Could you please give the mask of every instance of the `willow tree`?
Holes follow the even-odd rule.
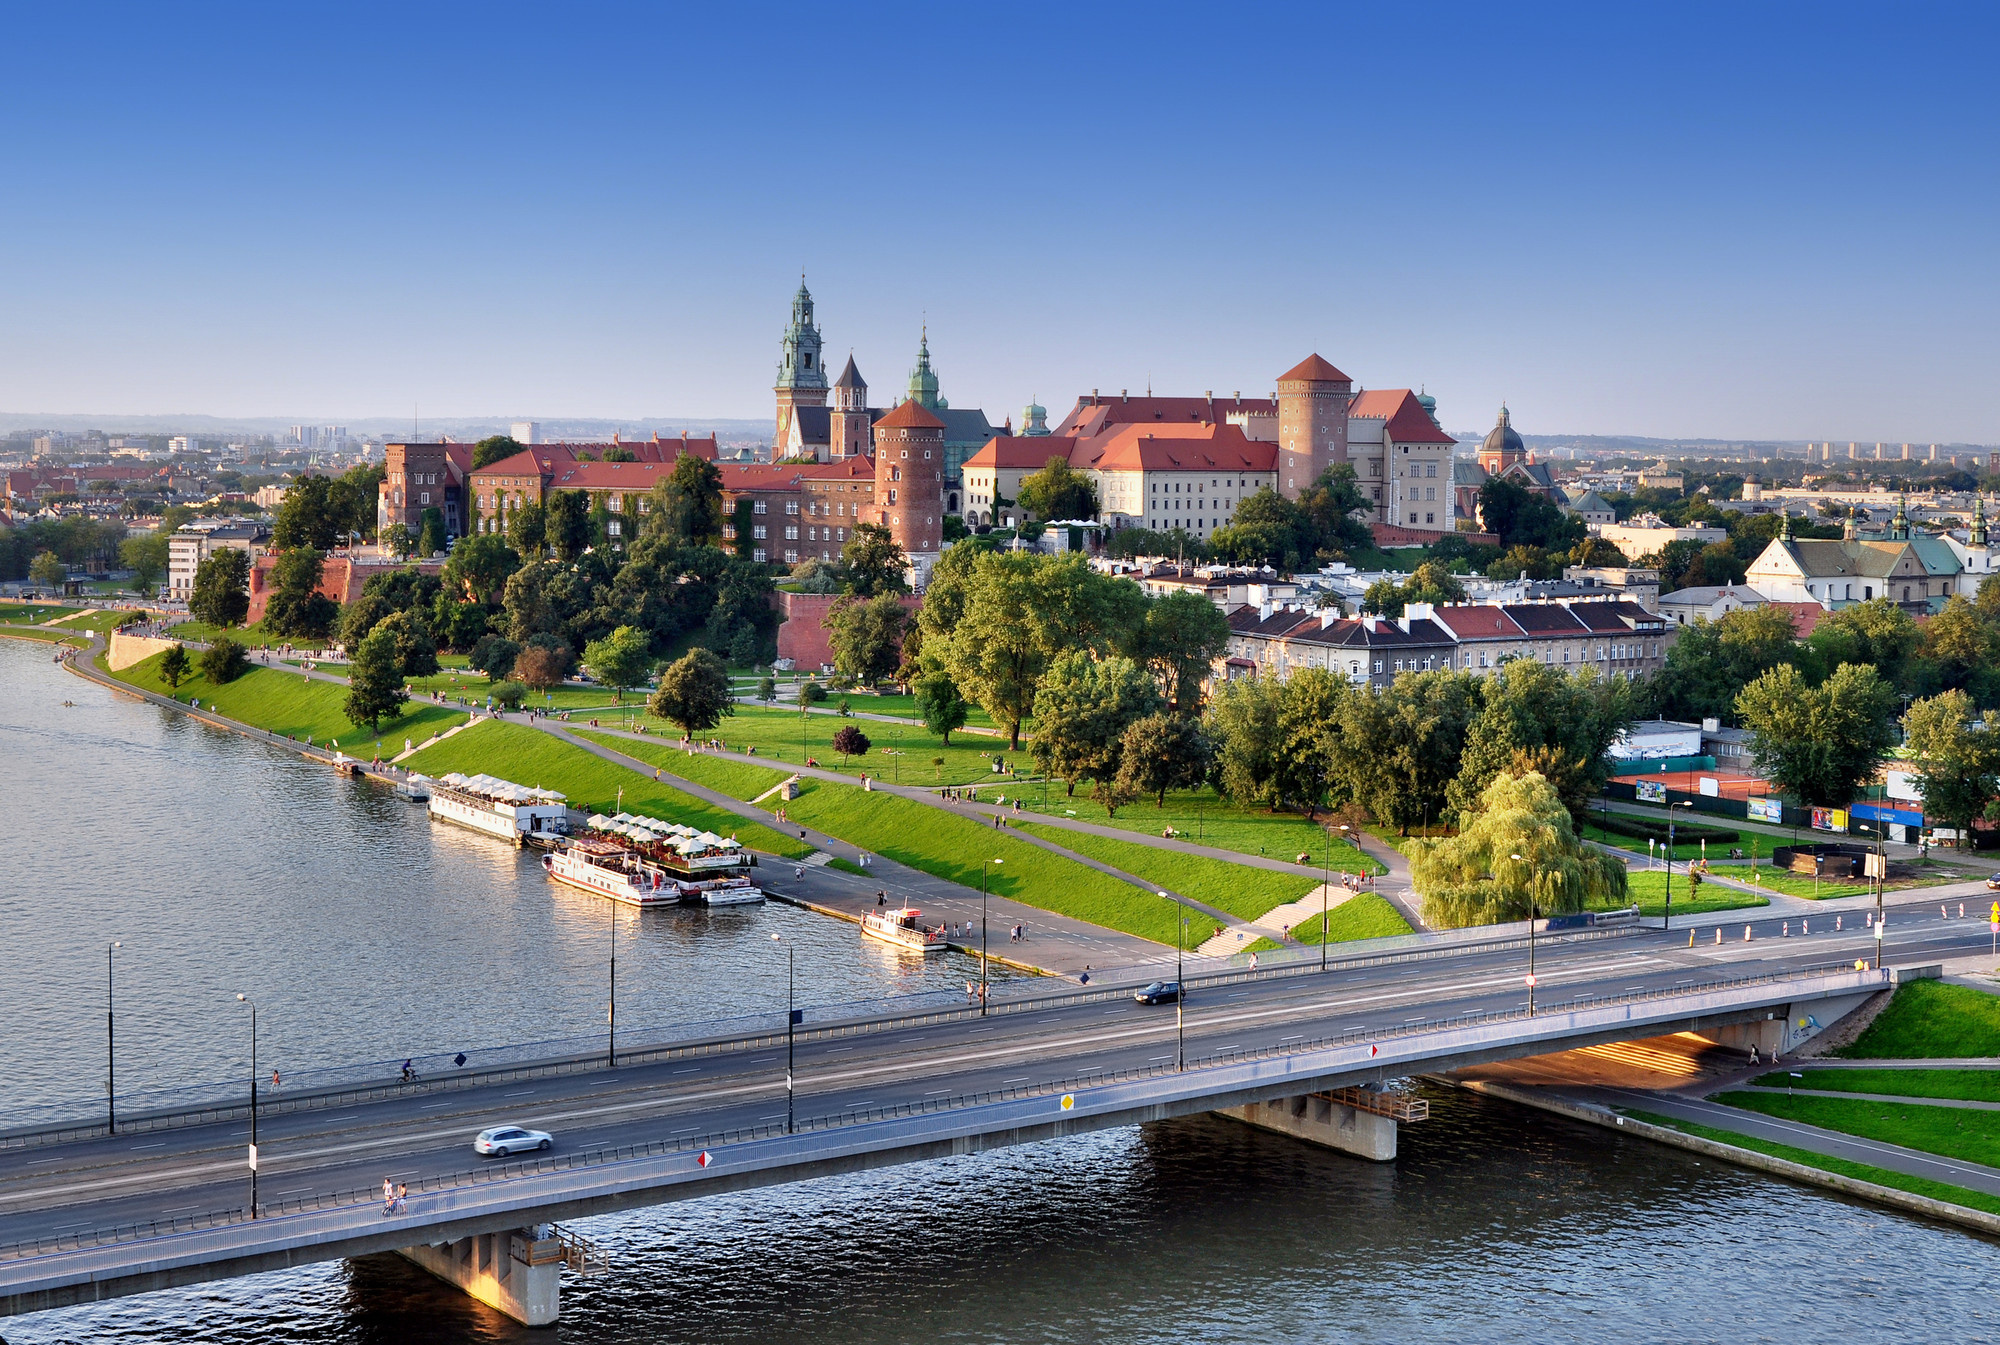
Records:
[[[1424,921],[1435,926],[1459,928],[1541,916],[1575,913],[1592,904],[1623,899],[1627,890],[1627,872],[1621,861],[1585,846],[1577,837],[1569,812],[1556,788],[1538,772],[1496,775],[1480,797],[1480,808],[1455,837],[1417,843],[1412,866],[1413,881],[1424,898]]]

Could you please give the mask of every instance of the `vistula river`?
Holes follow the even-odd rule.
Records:
[[[2000,1339],[1996,1247],[1980,1238],[1504,1104],[1435,1093],[1431,1122],[1405,1127],[1395,1164],[1370,1165],[1219,1120],[1200,1118],[579,1222],[615,1259],[611,1273],[564,1283],[561,1324],[530,1332],[392,1256],[326,1264],[0,1322],[8,1342],[324,1342],[328,1345],[484,1342],[871,1342],[1820,1341]],[[8,1115],[102,1095],[105,946],[116,939],[120,1091],[229,1078],[247,1069],[240,990],[261,1004],[262,1057],[293,1070],[602,1030],[610,915],[605,903],[549,885],[527,856],[427,820],[422,810],[260,743],[110,694],[53,666],[47,647],[0,639],[0,800],[9,829],[0,895],[0,1093]],[[964,965],[923,968],[860,949],[850,926],[777,904],[743,910],[619,915],[619,1023],[695,1021],[782,1004],[785,972],[769,933],[793,940],[811,1003],[846,1001],[956,984]]]

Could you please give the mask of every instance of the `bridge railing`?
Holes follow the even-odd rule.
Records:
[[[260,1089],[260,1110],[279,1113],[339,1108],[412,1092],[443,1092],[610,1068],[607,1033],[470,1049],[459,1066],[456,1052],[414,1056],[415,1083],[401,1080],[399,1059],[290,1071],[283,1089]],[[779,1012],[699,1022],[620,1028],[617,1064],[630,1067],[721,1053],[764,1050],[786,1041],[784,1014]],[[913,995],[807,1008],[795,1040],[807,1042],[903,1030],[980,1016],[980,1007],[958,991],[932,991]],[[234,1079],[179,1087],[127,1091],[118,1095],[119,1127],[132,1133],[218,1123],[248,1116],[247,1082]],[[1136,987],[1172,973],[1169,965],[1109,970],[1088,985],[1049,986],[1050,978],[1023,978],[988,999],[987,1015],[1002,1016],[1123,999]],[[99,1098],[10,1106],[0,1149],[35,1147],[104,1135]],[[1202,971],[1196,963],[1184,975],[1191,992],[1232,984],[1319,974],[1322,965],[1316,950],[1286,950],[1286,956],[1265,956],[1254,969],[1245,960]],[[1526,933],[1485,941],[1331,956],[1327,971],[1347,971],[1526,948]],[[1629,930],[1590,930],[1562,934],[1564,944],[1631,936]]]
[[[780,1124],[731,1128],[665,1140],[508,1162],[428,1177],[407,1183],[412,1197],[644,1159],[703,1151],[794,1133],[816,1133],[1164,1077],[1209,1068],[1359,1046],[1469,1028],[1557,1018],[1570,1013],[1810,980],[1855,971],[1853,962],[1841,961],[1782,971],[1678,983],[1673,986],[1603,995],[1578,995],[1552,1006],[1475,1012],[1370,1029],[1349,1029],[1340,1034],[1188,1056],[1185,1070],[1169,1062],[1124,1069],[1084,1069],[1061,1078],[1009,1088],[989,1089],[881,1107],[846,1110],[796,1119],[790,1129]],[[237,1207],[169,1219],[74,1231],[0,1246],[0,1261],[16,1260],[239,1224],[251,1218],[247,1208]],[[358,1209],[382,1203],[379,1185],[315,1194],[259,1205],[260,1219],[295,1217],[325,1210]]]

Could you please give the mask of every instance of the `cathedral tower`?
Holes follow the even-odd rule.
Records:
[[[1348,410],[1354,396],[1351,379],[1315,353],[1279,377],[1277,388],[1280,493],[1295,500],[1329,466],[1348,461],[1347,436]]]
[[[938,397],[939,382],[931,366],[928,350],[926,326],[921,335],[917,364],[911,373],[908,384],[907,397],[928,411],[934,412],[949,405]]]
[[[867,386],[850,354],[843,370],[833,384],[828,440],[830,457],[840,459],[869,454],[871,420],[867,403]]]
[[[791,321],[783,336],[776,385],[776,419],[773,443],[775,452],[781,452],[790,438],[795,408],[803,406],[820,407],[826,404],[828,386],[822,363],[822,339],[814,320],[814,302],[801,276],[801,284],[793,300]]]

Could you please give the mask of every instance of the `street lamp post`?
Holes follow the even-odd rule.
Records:
[[[988,967],[989,963],[987,926],[988,920],[988,866],[1005,863],[1001,858],[994,858],[989,861],[982,861],[981,977],[980,1000],[980,1014],[983,1018],[987,1013],[988,985]]]
[[[615,1068],[616,955],[617,902],[608,902],[610,913],[609,1007],[608,1020],[608,1047],[607,1062],[609,1067]]]
[[[115,1102],[115,1051],[112,953],[122,946],[122,942],[113,941],[107,947],[107,1132],[112,1135],[116,1135]]]
[[[1692,809],[1692,801],[1684,800],[1669,805],[1669,833],[1666,849],[1666,872],[1665,897],[1663,911],[1663,930],[1670,930],[1671,925],[1672,863],[1674,858],[1674,842],[1676,814],[1672,810],[1683,807]]]
[[[252,1042],[250,1084],[250,1140],[248,1150],[248,1164],[250,1172],[250,1218],[257,1218],[258,1194],[257,1184],[259,1159],[257,1136],[258,1101],[257,1028],[257,1007],[245,994],[237,993],[237,1001],[249,1005],[251,1016],[251,1032]]]
[[[1528,1010],[1531,1017],[1535,1014],[1535,994],[1537,979],[1535,969],[1535,934],[1536,906],[1532,879],[1528,886],[1530,913],[1528,924],[1529,969],[1527,977],[1528,997]],[[1518,863],[1522,862],[1522,856],[1517,853],[1511,853],[1509,858]]]
[[[1185,910],[1178,899],[1163,890],[1157,894],[1174,903],[1176,924],[1176,982],[1177,1071],[1185,1071],[1184,1011],[1187,992],[1184,976],[1183,957],[1184,931],[1186,924]]]
[[[795,1028],[801,1016],[795,1005],[794,946],[774,932],[772,939],[783,944],[787,957],[787,1054],[786,1077],[787,1099],[787,1133],[793,1133],[795,1121],[794,1065],[795,1061]]]

